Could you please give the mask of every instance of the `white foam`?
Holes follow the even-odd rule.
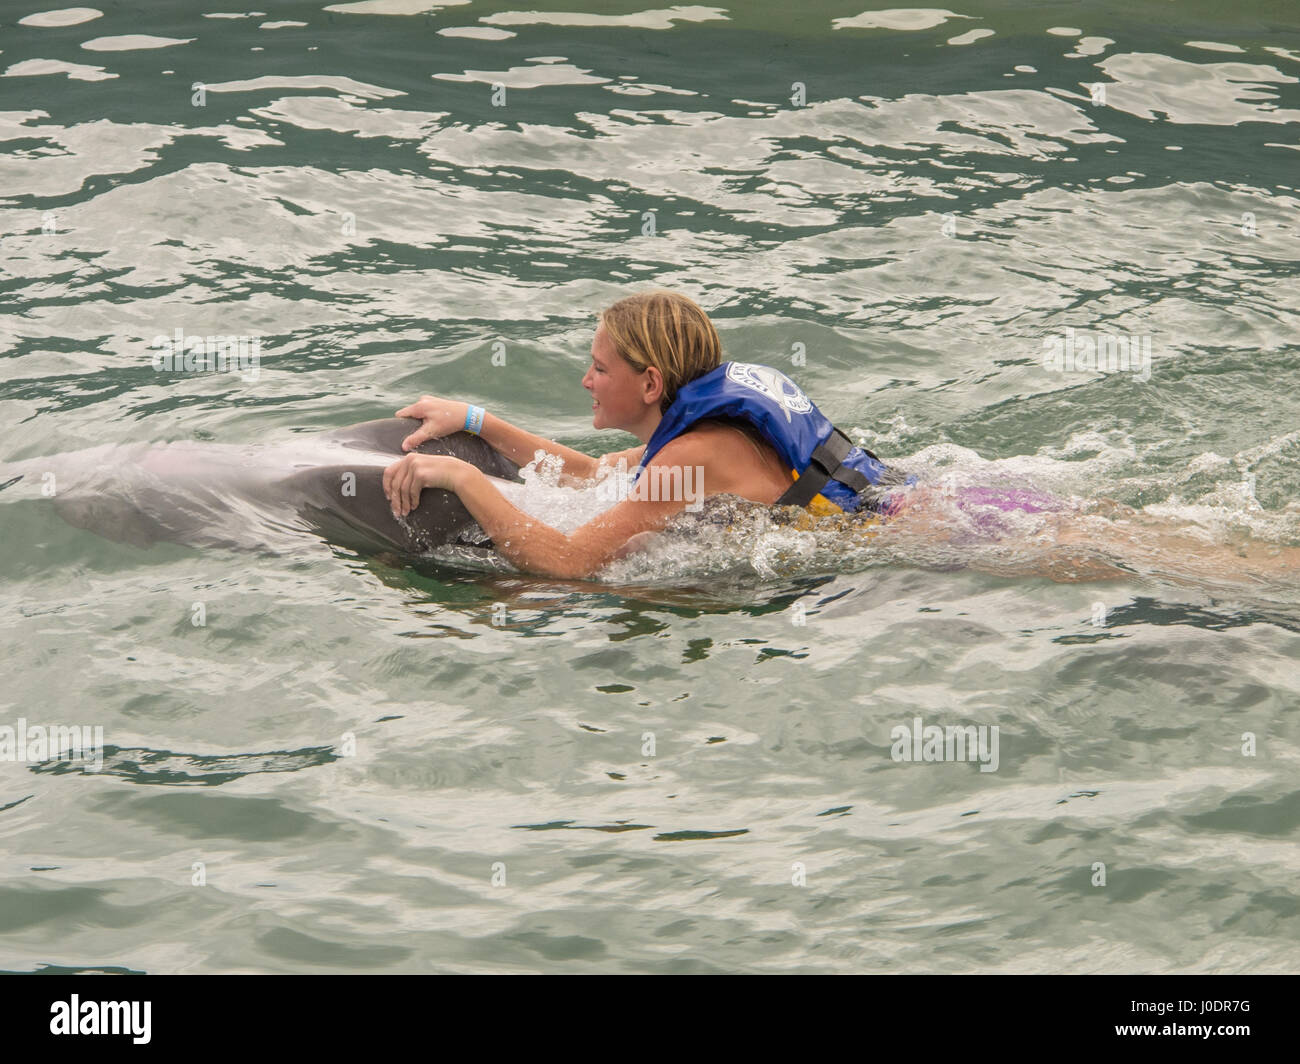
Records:
[[[45,28],[58,27],[81,24],[102,17],[103,12],[98,9],[80,7],[74,8],[59,9],[35,13],[19,19],[18,23],[22,25]]]
[[[48,59],[30,59],[12,65],[4,73],[4,77],[65,75],[72,80],[94,81],[110,79],[118,77],[117,73],[107,72],[105,68]]]
[[[936,27],[951,19],[968,19],[972,16],[960,15],[946,9],[901,8],[868,11],[856,16],[832,19],[832,28],[837,29],[885,29],[899,31],[917,31]]]
[[[191,43],[195,38],[182,39],[141,34],[128,34],[95,38],[82,43],[81,48],[92,51],[123,51],[156,49]]]

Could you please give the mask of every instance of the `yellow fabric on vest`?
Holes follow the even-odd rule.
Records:
[[[806,507],[807,510],[817,516],[825,516],[844,512],[840,506],[827,499],[822,494],[816,494]],[[792,468],[791,472],[796,482],[799,477],[798,472]]]

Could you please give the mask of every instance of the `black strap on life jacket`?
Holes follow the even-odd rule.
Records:
[[[839,428],[833,428],[831,435],[815,449],[807,467],[799,473],[798,479],[777,501],[775,505],[807,506],[832,478],[855,492],[861,493],[871,486],[871,482],[859,471],[843,465],[843,460],[855,444]],[[874,460],[880,461],[875,455],[863,448],[864,452]]]

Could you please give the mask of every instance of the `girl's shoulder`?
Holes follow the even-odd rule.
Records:
[[[687,433],[698,432],[712,436],[723,435],[734,436],[734,431],[738,430],[753,441],[765,442],[759,430],[749,422],[742,418],[720,417],[702,419],[696,422],[688,429]]]
[[[702,464],[709,468],[707,494],[729,492],[756,501],[770,504],[780,497],[793,481],[793,477],[783,464],[777,451],[762,435],[758,429],[747,421],[727,418],[723,419],[702,419],[682,436],[695,436]]]
[[[735,445],[747,449],[745,441],[762,451],[771,450],[774,455],[775,451],[764,437],[759,429],[747,420],[740,418],[719,417],[703,419],[692,426],[692,430],[701,430],[711,440],[724,441],[732,441]]]

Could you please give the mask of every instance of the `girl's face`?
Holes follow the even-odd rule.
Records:
[[[647,391],[653,388],[659,372],[652,368],[639,374],[622,358],[618,356],[602,327],[598,327],[592,345],[592,363],[581,383],[591,394],[593,401],[593,429],[621,429],[635,433],[650,419],[658,420],[659,405],[657,391],[653,401],[648,401]]]

